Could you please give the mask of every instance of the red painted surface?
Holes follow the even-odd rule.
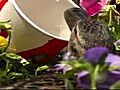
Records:
[[[31,50],[25,51],[18,53],[18,54],[27,59],[31,57],[32,56],[42,54],[47,54],[48,56],[49,57],[42,59],[44,60],[40,62],[44,63],[47,62],[45,63],[49,62],[50,59],[54,57],[54,56],[60,52],[60,50],[61,50],[65,47],[67,46],[68,42],[59,40],[57,39],[51,39],[53,40],[49,40],[47,44],[46,42],[46,44],[42,46]]]
[[[48,54],[48,57],[43,59],[42,61],[39,61],[45,63],[51,62],[48,60],[52,60],[49,58],[51,58],[58,54],[60,51],[61,50],[65,47],[67,46],[68,42],[66,41],[64,41],[56,39],[51,39],[53,40],[49,40],[48,43],[47,43],[44,45],[40,47],[33,49],[25,51],[18,53],[20,55],[24,58],[28,59],[29,58],[32,56],[42,54]],[[7,1],[8,0],[2,0],[2,2],[0,2],[0,11],[4,5]],[[5,38],[7,34],[5,32],[1,32],[0,35],[5,36]]]
[[[0,0],[0,11],[4,5],[8,0]]]
[[[1,30],[0,32],[0,36],[2,36],[6,38],[7,38],[8,34],[5,30]]]
[[[8,33],[6,31],[2,30],[0,32],[0,36],[2,36],[6,38],[8,35]],[[0,11],[2,8],[8,0],[1,0],[0,3]]]

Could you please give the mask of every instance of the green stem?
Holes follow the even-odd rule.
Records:
[[[66,90],[68,89],[68,79],[66,78],[64,79],[65,85]]]
[[[70,78],[66,78],[64,79],[65,83],[65,86],[66,90],[74,90],[72,83],[69,79]]]
[[[70,80],[68,79],[70,78],[64,78],[65,88],[67,90],[73,90],[74,89],[72,84]],[[64,72],[63,70],[63,74],[66,74],[65,70]]]
[[[112,9],[110,9],[109,14],[109,21],[108,26],[110,27],[112,24]]]
[[[96,77],[98,73],[99,69],[100,66],[98,64],[93,71],[93,73],[92,71],[90,75],[91,79],[91,89],[96,89]]]
[[[7,59],[6,68],[6,72],[10,71],[9,70],[9,61]]]

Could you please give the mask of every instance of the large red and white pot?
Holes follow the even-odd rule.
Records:
[[[31,54],[35,53],[34,51],[35,49],[38,53],[38,55],[41,51],[41,53],[45,52],[46,53],[50,53],[54,52],[54,54],[62,49],[67,45],[67,41],[69,40],[70,34],[71,33],[64,18],[64,11],[69,8],[74,7],[79,7],[71,0],[7,0],[9,1],[5,4],[0,13],[0,20],[11,20],[11,24],[12,24],[14,29],[13,30],[12,32],[11,43],[8,49],[9,51],[13,50],[17,50],[14,52],[22,54],[23,56],[27,53],[30,53],[31,51]],[[45,50],[42,49],[46,48],[45,49]],[[56,48],[58,49],[55,49]],[[37,51],[38,50],[40,51]],[[58,51],[55,51],[56,50]]]

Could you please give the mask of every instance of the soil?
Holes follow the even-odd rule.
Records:
[[[14,90],[12,89],[17,90],[55,90],[53,89],[58,90],[65,90],[64,81],[58,77],[57,73],[53,72],[50,71],[52,70],[48,70],[46,71],[41,73],[41,74],[34,78],[29,79],[22,81],[17,82],[10,86],[4,87],[0,87],[0,90],[2,89],[2,90],[6,89],[4,90],[9,89],[10,90],[10,89]],[[80,89],[76,82],[75,81],[74,79],[73,82],[72,81],[75,90],[80,90]]]

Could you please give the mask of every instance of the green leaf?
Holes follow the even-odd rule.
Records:
[[[10,20],[6,21],[0,22],[0,29],[7,30],[12,29],[12,25],[9,24]]]
[[[44,66],[38,67],[35,72],[35,76],[37,76],[37,74],[40,70],[41,71],[45,70],[49,68],[49,66],[45,65]]]
[[[103,72],[105,72],[103,71],[109,70],[109,65],[105,64],[101,65],[100,66],[100,70],[98,71]]]
[[[22,58],[22,57],[14,53],[6,53],[6,58],[14,60],[21,60]]]
[[[58,74],[59,77],[63,79],[68,78],[70,78],[74,76],[74,74],[78,71],[72,70],[68,71],[63,74],[62,72],[62,74]]]
[[[109,69],[111,71],[115,70],[120,69],[120,66],[110,66]]]
[[[70,61],[66,63],[70,65],[74,68],[79,68],[83,67],[83,64],[78,62],[77,60],[73,60],[75,61]]]
[[[7,72],[8,71],[2,70],[0,70],[0,77],[6,76]]]
[[[18,62],[20,62],[22,59],[22,57],[14,53],[9,53],[3,52],[5,53],[0,54],[0,58],[6,61],[9,61],[13,63]]]
[[[22,73],[10,72],[8,75],[8,76],[13,77],[22,76],[23,74]]]
[[[110,89],[114,90],[119,89],[120,89],[120,80],[118,81],[111,86]]]
[[[120,46],[116,45],[115,46],[116,50],[120,51],[118,50],[120,50]]]
[[[89,69],[94,67],[89,63],[82,59],[79,60],[75,60],[69,61],[64,61],[61,63],[67,64],[71,66],[73,66],[71,67],[75,70],[80,70],[78,71],[83,70],[91,70]]]
[[[115,22],[114,22],[111,27],[110,33],[111,37],[112,35],[115,40],[116,40],[120,39],[120,24],[119,24]]]
[[[72,70],[70,70],[62,74],[59,74],[60,78],[69,78],[74,76],[75,74],[76,73],[84,70],[90,72],[94,71],[93,70],[93,66],[89,63],[85,61],[82,59],[78,60],[66,61],[63,61],[60,63],[70,65],[72,68]]]
[[[0,23],[8,23],[12,20],[7,20],[5,21],[0,21]]]
[[[0,29],[7,30],[12,29],[12,26],[10,24],[4,23],[6,24],[0,23]]]

